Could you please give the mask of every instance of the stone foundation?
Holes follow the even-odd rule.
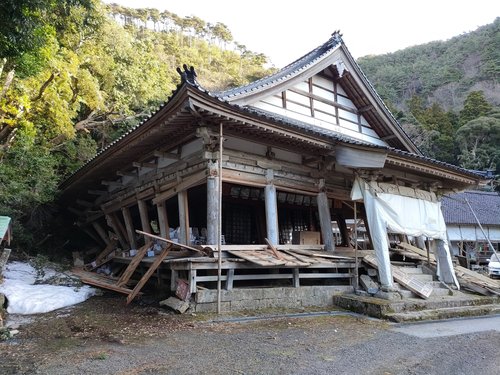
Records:
[[[328,307],[333,306],[333,297],[336,295],[353,292],[353,286],[305,286],[300,288],[288,287],[264,288],[245,288],[221,291],[221,308],[222,312],[263,309],[270,308],[288,308],[315,307]],[[195,301],[192,305],[193,312],[217,312],[217,290],[211,290],[205,289],[197,291]]]

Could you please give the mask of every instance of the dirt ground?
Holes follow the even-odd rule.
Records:
[[[8,341],[0,342],[0,374],[118,374],[122,375],[169,374],[441,374],[497,374],[500,367],[498,348],[500,337],[498,331],[439,338],[422,339],[391,331],[391,325],[386,322],[349,316],[318,316],[303,318],[278,318],[247,321],[233,321],[215,322],[219,317],[212,315],[176,315],[164,309],[137,303],[125,306],[123,296],[107,293],[73,307],[38,316],[31,321],[20,325],[18,334]],[[242,318],[256,312],[235,316]]]

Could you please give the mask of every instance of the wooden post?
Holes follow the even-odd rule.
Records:
[[[115,233],[120,243],[120,244],[124,250],[129,249],[127,242],[124,237],[120,229],[116,215],[113,213],[106,215],[106,217],[108,224],[112,229]]]
[[[457,284],[456,279],[450,254],[445,242],[440,239],[434,239],[431,246],[437,262],[439,269],[439,280],[447,284]]]
[[[266,219],[267,237],[273,246],[279,244],[278,213],[277,204],[277,197],[276,188],[272,182],[273,180],[273,170],[268,169],[266,175],[267,183],[265,187],[265,197]]]
[[[93,224],[92,225],[95,230],[104,243],[107,245],[110,243],[110,240],[102,226],[97,222],[95,221],[91,223]]]
[[[160,236],[165,238],[170,239],[169,226],[168,217],[164,201],[163,201],[157,204],[158,221],[158,224],[160,232]]]
[[[137,202],[139,210],[141,223],[142,230],[145,232],[151,233],[152,232],[150,224],[148,210],[147,203],[143,200],[138,200]]]
[[[207,236],[206,243],[209,245],[217,245],[218,243],[217,239],[218,231],[219,205],[219,192],[218,169],[218,161],[213,162],[209,161],[208,164],[208,168],[209,172],[207,180]]]
[[[188,199],[187,190],[178,192],[179,217],[179,224],[180,228],[179,233],[179,242],[183,244],[190,245],[189,220],[189,214]]]
[[[218,199],[217,242],[218,255],[217,270],[217,313],[220,314],[221,313],[222,285],[222,175],[223,145],[223,123],[221,122],[219,126],[219,143],[218,186],[218,191],[219,195]]]
[[[122,213],[124,220],[129,244],[131,249],[137,249],[137,243],[136,243],[134,227],[132,218],[130,213],[130,209],[127,207],[122,207]]]
[[[354,238],[355,260],[355,278],[354,283],[355,291],[359,289],[359,276],[358,255],[358,236],[357,215],[357,203],[358,202],[354,201]]]
[[[320,223],[322,237],[325,250],[330,251],[335,251],[335,246],[331,221],[331,215],[327,197],[325,191],[325,183],[324,179],[320,179],[319,185],[320,191],[317,197],[318,210]]]

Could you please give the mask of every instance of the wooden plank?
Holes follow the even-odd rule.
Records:
[[[324,252],[323,253],[316,251],[301,250],[295,249],[291,250],[289,250],[289,251],[303,255],[310,256],[325,258],[332,259],[351,259],[353,260],[354,258],[343,256],[332,255],[332,254]]]
[[[246,260],[253,263],[263,266],[272,266],[285,265],[286,261],[276,259],[273,255],[269,254],[265,254],[265,251],[254,252],[250,251],[236,251],[227,251],[231,254]]]
[[[461,266],[454,266],[455,271],[458,277],[482,286],[494,289],[500,289],[500,281],[492,279],[473,271]]]
[[[91,272],[84,271],[80,269],[74,269],[70,272],[78,277],[83,283],[101,288],[110,290],[118,292],[124,294],[129,295],[132,291],[132,290],[124,287],[120,287],[116,285],[116,279],[99,275],[95,273]]]
[[[280,260],[284,260],[284,258],[278,251],[274,245],[266,238],[265,239],[265,240],[268,246],[271,250],[273,254],[276,258]]]
[[[310,257],[298,254],[289,250],[282,250],[289,255],[294,257],[300,261],[311,264],[318,263],[319,263],[319,260],[318,259],[314,257]]]
[[[391,266],[393,278],[399,283],[419,296],[426,299],[432,294],[433,288],[431,284],[424,283],[410,276],[403,271],[402,271],[400,267],[395,266]],[[376,257],[373,255],[368,255],[363,258],[363,261],[372,266],[378,269],[378,263]]]
[[[412,251],[413,252],[427,259],[427,251],[419,248],[407,243],[402,242],[396,245],[406,250]],[[430,261],[434,263],[436,262],[435,256],[433,254],[429,254]]]
[[[84,269],[88,271],[93,270],[99,267],[113,258],[108,256],[115,251],[117,243],[116,240],[111,240],[108,244],[97,256],[94,262],[91,263],[84,266]]]
[[[136,230],[137,233],[142,234],[146,236],[160,240],[179,247],[194,251],[198,253],[205,254],[202,250],[186,245],[175,242],[165,238],[148,233],[138,230]]]
[[[133,221],[131,216],[130,209],[127,207],[122,207],[121,210],[125,225],[127,237],[128,237],[129,244],[131,249],[137,249],[137,243],[135,237]]]
[[[375,294],[379,291],[379,287],[377,283],[372,280],[368,275],[361,275],[360,278],[360,282],[364,289],[370,294]]]
[[[221,250],[224,251],[232,250],[245,251],[251,251],[266,250],[269,245],[263,244],[253,244],[249,245],[244,244],[240,245],[221,245]],[[284,245],[274,245],[275,248],[280,251],[288,250],[292,250],[296,249],[301,250],[324,251],[324,245],[304,245],[286,244]],[[208,248],[213,251],[217,251],[217,247],[214,245],[199,245],[203,248]]]
[[[140,248],[135,256],[134,256],[117,283],[117,286],[121,287],[127,284],[127,283],[139,265],[146,254],[152,243],[148,241],[144,246]]]
[[[144,286],[151,276],[163,261],[167,255],[172,246],[170,243],[166,248],[162,250],[161,254],[157,256],[155,260],[146,272],[139,281],[127,298],[127,305],[135,298],[142,288]]]

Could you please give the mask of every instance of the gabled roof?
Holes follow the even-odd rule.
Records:
[[[442,210],[446,224],[464,224],[478,226],[477,222],[474,216],[475,213],[481,225],[496,225],[500,226],[500,194],[496,192],[472,191],[471,191],[443,196],[442,203]],[[474,215],[467,202],[468,201],[474,213]]]
[[[391,147],[417,154],[421,153],[402,128],[378,94],[346,47],[339,32],[335,32],[329,40],[277,72],[247,85],[216,93],[214,94],[223,100],[235,104],[248,106],[264,96],[284,91],[298,81],[303,81],[318,73],[325,73],[340,82],[354,104],[363,111],[363,115],[369,120],[370,124],[382,139]]]
[[[381,130],[389,132],[396,128],[394,142],[388,147],[360,141],[340,133],[281,115],[238,103],[230,98],[241,98],[246,93],[261,92],[281,81],[285,82],[307,70],[310,73],[325,66],[334,71],[341,69],[340,63],[331,68],[333,62],[328,59],[341,48],[341,56],[352,71],[359,69],[336,33],[328,42],[317,48],[275,74],[257,81],[252,84],[220,93],[211,93],[201,87],[196,80],[195,69],[180,71],[182,82],[162,106],[147,119],[104,149],[61,184],[63,200],[88,194],[88,186],[99,184],[104,180],[116,178],[115,173],[123,169],[130,168],[133,162],[141,162],[151,158],[156,149],[173,149],[187,140],[196,138],[196,130],[201,115],[203,121],[216,124],[223,122],[226,134],[244,137],[251,137],[257,140],[265,139],[268,144],[289,147],[305,154],[316,155],[331,153],[336,145],[340,143],[356,147],[377,149],[388,154],[388,161],[394,165],[454,181],[462,187],[479,182],[480,176],[458,167],[425,157],[418,152],[411,151],[414,146],[392,116],[360,70],[356,74],[344,73],[342,77],[345,86],[358,93],[362,100],[370,100],[373,104],[372,115],[382,124],[386,124],[390,117],[390,125]],[[374,93],[368,95],[367,90]],[[405,143],[410,147],[402,147]]]

